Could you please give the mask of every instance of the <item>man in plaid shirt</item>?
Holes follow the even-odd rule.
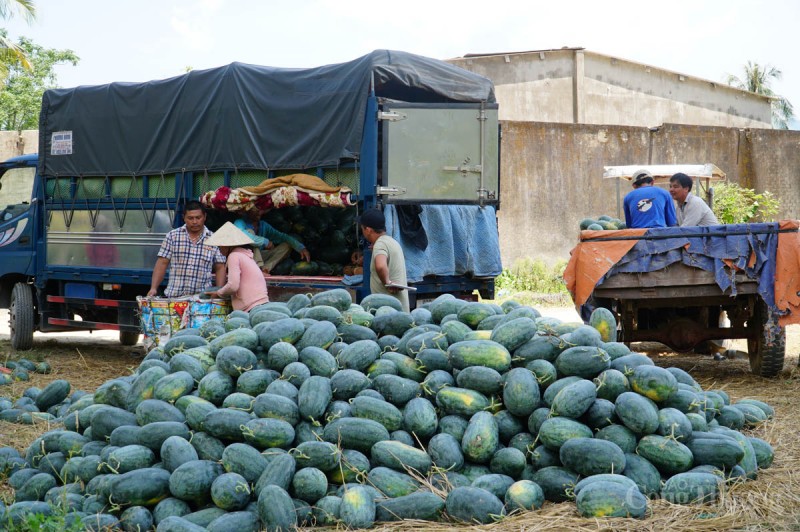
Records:
[[[184,225],[169,232],[162,243],[152,276],[151,287],[147,297],[155,296],[168,268],[170,272],[168,285],[164,292],[165,297],[174,298],[198,293],[213,286],[211,274],[213,269],[217,286],[225,285],[225,259],[217,247],[205,245],[205,240],[214,233],[205,227],[206,216],[202,205],[197,201],[191,201],[186,204],[184,211]]]

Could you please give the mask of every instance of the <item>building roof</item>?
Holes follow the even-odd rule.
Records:
[[[674,71],[643,63],[613,56],[589,50],[583,47],[569,47],[565,46],[560,48],[555,48],[535,50],[508,52],[474,53],[468,53],[463,56],[450,59],[446,61],[454,61],[462,59],[475,59],[485,57],[537,54],[556,52],[575,51],[585,51],[590,54],[618,61],[623,61],[629,64],[638,65],[648,69],[653,69],[665,73],[672,74],[696,81],[712,84],[712,86],[733,90],[770,101],[778,98],[757,93],[732,86],[720,81],[715,81]]]

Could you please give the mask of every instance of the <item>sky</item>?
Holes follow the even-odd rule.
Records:
[[[471,53],[509,52],[570,47],[578,47],[712,81],[724,82],[728,74],[740,75],[747,60],[779,68],[784,78],[771,84],[774,91],[792,101],[800,116],[800,61],[797,57],[797,34],[800,30],[800,0],[672,0],[666,3],[643,0],[562,0],[544,2],[537,0],[404,0],[394,3],[358,0],[36,0],[37,19],[29,25],[20,16],[0,23],[13,41],[22,35],[47,48],[70,49],[80,57],[80,65],[57,68],[60,87],[103,84],[118,81],[139,82],[181,75],[189,68],[202,69],[238,62],[278,67],[301,68],[349,61],[377,49],[400,50],[443,60]]]

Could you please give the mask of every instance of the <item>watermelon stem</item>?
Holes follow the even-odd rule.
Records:
[[[310,459],[310,456],[307,455],[301,451],[300,452],[297,448],[293,448],[289,450],[289,452],[296,460],[297,458],[304,459]]]
[[[118,469],[113,467],[109,462],[101,462],[98,467],[98,469],[102,466],[104,466],[108,468],[111,472],[115,474],[119,474],[119,473]]]

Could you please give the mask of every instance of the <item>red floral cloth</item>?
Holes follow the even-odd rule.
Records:
[[[245,187],[233,189],[225,186],[201,195],[199,199],[206,207],[233,212],[248,210],[253,204],[261,211],[284,207],[303,206],[346,207],[355,205],[351,196],[351,189],[344,187],[333,189],[317,177],[303,175],[304,179],[301,184],[292,184],[290,180],[278,183],[269,183],[272,180],[265,180],[272,186]],[[314,178],[320,182],[319,191],[308,187],[310,178]]]

